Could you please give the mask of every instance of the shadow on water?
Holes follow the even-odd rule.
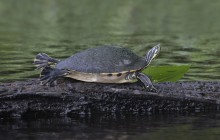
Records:
[[[187,139],[190,140],[199,139],[203,140],[212,139],[218,139],[220,134],[220,114],[202,114],[196,113],[198,114],[170,114],[150,115],[150,114],[142,116],[138,115],[111,115],[83,116],[59,118],[41,118],[33,119],[35,118],[27,119],[29,118],[5,120],[5,119],[0,120],[0,135],[1,139],[9,140],[10,139],[23,139],[21,140],[30,139],[42,140],[51,139],[61,139],[65,140],[70,139],[107,139],[105,140],[118,139],[122,140],[129,139],[135,139],[139,140],[146,139],[153,139],[151,140],[160,139],[166,140],[175,139],[183,140]]]

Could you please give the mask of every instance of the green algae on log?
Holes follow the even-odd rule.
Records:
[[[59,80],[56,86],[49,87],[40,85],[40,81],[36,78],[31,80],[23,81],[19,81],[11,83],[4,83],[0,84],[0,117],[7,117],[31,115],[60,116],[80,114],[107,113],[127,113],[131,114],[136,113],[144,114],[142,113],[173,112],[219,111],[220,103],[220,82],[167,82],[155,84],[155,86],[158,90],[158,93],[150,92],[140,86],[136,83],[126,84],[111,84],[89,83],[77,81],[71,79]]]

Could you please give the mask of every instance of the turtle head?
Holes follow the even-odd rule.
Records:
[[[160,44],[157,45],[153,47],[153,48],[149,50],[145,57],[146,62],[146,66],[144,67],[147,67],[155,57],[159,54],[160,50]]]

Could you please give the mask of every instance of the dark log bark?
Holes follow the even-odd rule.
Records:
[[[158,89],[158,93],[150,92],[140,86],[136,83],[128,84],[111,84],[89,83],[71,80],[72,79],[67,79],[64,81],[58,81],[57,85],[49,87],[40,85],[38,78],[26,81],[19,81],[11,83],[4,83],[0,84],[0,117],[22,116],[35,115],[44,115],[48,116],[61,115],[89,114],[98,113],[127,113],[131,114],[136,113],[150,113],[164,112],[213,111],[219,111],[220,101],[220,82],[179,82],[173,83],[169,82],[156,84],[154,86]]]

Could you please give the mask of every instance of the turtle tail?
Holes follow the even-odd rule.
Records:
[[[34,63],[33,63],[37,68],[35,69],[42,69],[48,66],[53,65],[54,65],[59,62],[59,60],[49,57],[47,54],[43,53],[39,53],[38,55],[37,53],[35,60],[34,58]]]

